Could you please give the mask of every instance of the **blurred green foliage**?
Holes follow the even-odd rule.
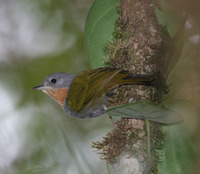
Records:
[[[113,128],[109,119],[103,116],[97,119],[83,120],[75,119],[66,115],[60,106],[40,91],[31,91],[32,87],[40,84],[47,75],[56,72],[61,72],[76,73],[90,68],[87,57],[85,52],[83,31],[88,11],[92,4],[92,0],[48,0],[42,1],[26,0],[14,1],[1,1],[0,6],[13,10],[13,13],[5,13],[5,19],[13,25],[7,39],[12,41],[0,58],[0,84],[9,97],[10,104],[15,106],[5,114],[2,107],[0,113],[1,127],[4,128],[3,133],[0,129],[0,138],[1,142],[11,141],[12,148],[7,147],[4,158],[2,149],[0,152],[3,161],[0,161],[0,173],[5,174],[13,173],[20,174],[39,174],[52,173],[61,174],[65,173],[92,174],[103,174],[102,166],[106,170],[104,161],[99,161],[99,157],[94,153],[90,147],[91,141],[100,140],[104,134]],[[16,120],[13,127],[9,120],[14,118]],[[5,148],[4,143],[0,143],[0,149]],[[3,120],[8,120],[9,124],[5,126]],[[19,148],[16,155],[12,150]],[[0,30],[0,39],[3,40],[2,34]],[[1,98],[2,103],[5,98]],[[7,154],[11,153],[11,157]],[[15,36],[11,33],[15,33]]]
[[[6,52],[0,56],[0,85],[0,89],[7,93],[9,97],[10,105],[15,106],[10,110],[3,113],[4,107],[0,106],[0,153],[1,157],[0,164],[0,173],[5,174],[15,173],[16,174],[39,174],[52,173],[61,174],[65,173],[82,174],[101,174],[106,173],[106,169],[104,161],[99,161],[99,156],[92,152],[90,147],[91,141],[101,140],[103,135],[113,129],[111,122],[106,116],[88,120],[80,120],[69,117],[62,111],[61,107],[47,96],[39,91],[32,91],[31,88],[36,85],[39,85],[46,76],[54,72],[64,72],[75,73],[90,68],[84,46],[83,32],[87,14],[93,1],[89,0],[21,0],[17,1],[11,0],[2,0],[0,4],[4,18],[0,32],[0,52]],[[199,49],[195,52],[191,51],[191,46],[187,46],[185,50],[185,57],[178,72],[179,76],[185,77],[186,67],[190,66],[191,72],[196,72],[192,66],[192,60],[189,65],[187,57],[191,58],[190,53],[192,52],[193,58],[197,62],[197,55]],[[168,135],[167,141],[173,136],[170,142],[175,143],[176,148],[188,141],[192,146],[195,142],[194,139],[185,141],[181,139],[179,143],[173,135],[178,133],[175,129],[175,133]],[[175,84],[168,102],[179,96],[182,84],[177,86],[178,80],[174,80]],[[181,158],[181,165],[185,162],[180,148],[179,154],[175,159]],[[92,46],[102,38],[102,33],[97,26],[99,34]],[[182,94],[190,90],[189,96],[193,96],[190,91],[195,91],[193,84],[192,88],[184,89]],[[92,52],[92,61],[96,61],[96,49]],[[186,155],[194,152],[192,148],[186,148]],[[116,12],[111,12],[109,17],[116,19]],[[7,100],[1,96],[1,104]],[[102,20],[107,20],[108,15],[103,17]],[[86,33],[90,34],[90,25]],[[93,67],[97,67],[96,63],[91,63]],[[167,161],[167,156],[160,161]],[[102,63],[97,62],[98,67]],[[113,0],[114,4],[119,2]],[[102,49],[100,54],[98,55],[102,56]],[[4,124],[6,120],[9,124]],[[165,166],[160,170],[165,170]],[[5,25],[5,31],[2,29]],[[194,96],[199,99],[198,95]],[[101,23],[105,24],[101,19]],[[103,5],[103,10],[106,10]],[[169,148],[167,143],[166,148]]]

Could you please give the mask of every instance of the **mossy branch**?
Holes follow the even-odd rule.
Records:
[[[159,24],[155,12],[155,1],[151,0],[150,1],[142,0],[121,0],[119,10],[119,17],[115,27],[114,38],[108,45],[106,49],[107,56],[106,61],[115,67],[122,68],[133,74],[145,74],[159,77],[158,83],[157,87],[147,86],[131,86],[119,88],[115,95],[108,100],[110,105],[114,106],[141,100],[151,102],[157,104],[162,104],[162,97],[165,85],[165,73],[162,62],[165,62],[168,52],[168,45],[170,45],[171,38],[165,28]],[[118,173],[122,174],[157,173],[156,163],[159,160],[155,150],[163,147],[163,136],[159,128],[159,124],[150,122],[150,131],[151,135],[149,144],[151,148],[151,163],[149,160],[146,125],[144,120],[128,119],[122,119],[116,123],[117,127],[112,132],[108,133],[102,142],[96,142],[92,146],[102,151],[102,158],[106,160],[109,173],[114,174]]]

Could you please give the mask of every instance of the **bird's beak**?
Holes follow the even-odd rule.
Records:
[[[40,86],[36,86],[31,89],[35,90],[43,90],[47,88],[47,87],[43,85],[38,85]]]

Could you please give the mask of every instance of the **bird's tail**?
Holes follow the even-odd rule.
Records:
[[[128,75],[122,78],[121,81],[122,84],[120,85],[141,85],[154,86],[154,83],[156,79],[154,76],[146,75],[134,75],[128,74]]]
[[[130,74],[128,71],[122,70],[115,68],[107,67],[103,67],[105,68],[99,68],[98,70],[98,74],[102,75],[101,76],[97,78],[101,78],[104,79],[104,86],[106,86],[106,89],[110,90],[120,86],[127,85],[142,85],[151,86],[155,86],[157,79],[154,75],[144,75]],[[97,75],[96,71],[95,72]]]

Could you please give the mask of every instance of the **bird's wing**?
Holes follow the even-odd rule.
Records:
[[[114,77],[121,71],[119,69],[109,68],[103,67],[105,68],[100,68],[83,72],[77,75],[71,85],[70,88],[68,95],[67,101],[68,105],[71,109],[75,111],[79,111],[89,104],[93,102],[96,98],[100,97],[106,90],[106,86],[110,81]]]
[[[84,103],[85,104],[87,105],[89,103],[93,100],[99,95],[102,95],[105,91],[106,86],[114,76],[115,77],[120,71],[121,70],[113,69],[110,70],[106,69],[105,68],[103,72],[101,68],[101,71],[99,72],[97,71],[95,75],[89,77],[89,90],[86,96]]]
[[[70,86],[69,93],[68,91],[67,101],[66,101],[69,108],[73,110],[74,111],[78,111],[82,109],[83,107],[84,101],[86,97],[87,92],[88,90],[87,77],[84,77],[77,75],[74,79],[71,85]]]

